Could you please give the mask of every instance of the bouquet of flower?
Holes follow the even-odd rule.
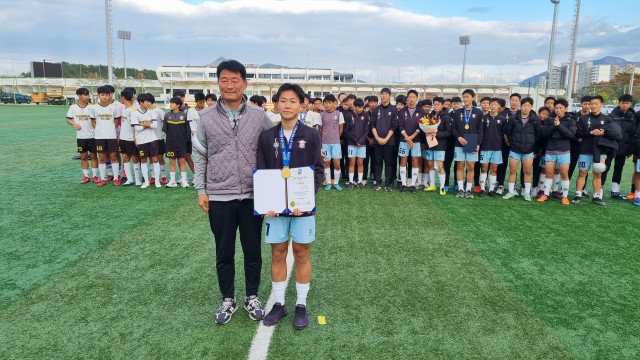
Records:
[[[440,120],[432,117],[429,117],[426,115],[420,120],[419,125],[420,129],[427,134],[436,132],[440,123]]]

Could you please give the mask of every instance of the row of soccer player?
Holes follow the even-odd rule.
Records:
[[[115,186],[137,185],[146,188],[153,184],[157,187],[164,185],[171,187],[179,186],[176,180],[176,163],[180,170],[180,178],[179,182],[182,187],[189,187],[186,171],[187,164],[193,173],[193,162],[191,158],[192,140],[196,132],[196,125],[199,118],[198,111],[205,107],[205,103],[211,106],[217,101],[215,94],[198,94],[195,110],[184,103],[185,92],[176,90],[169,114],[155,106],[155,97],[151,94],[137,94],[135,88],[126,88],[121,91],[119,100],[114,99],[115,87],[108,85],[98,87],[98,103],[91,105],[89,101],[89,89],[80,87],[76,92],[79,101],[70,107],[66,116],[67,122],[76,129],[77,150],[80,154],[83,176],[81,183],[88,183],[92,180],[99,186],[103,186],[111,180]],[[168,181],[165,174],[165,155],[169,158],[170,176]],[[89,157],[91,156],[92,178],[89,174]],[[152,177],[149,173],[149,161],[152,165]]]
[[[578,204],[586,194],[584,187],[591,169],[595,204],[604,206],[602,187],[608,168],[615,162],[612,187],[612,199],[635,199],[633,204],[640,205],[640,194],[635,193],[639,180],[640,165],[637,161],[640,136],[640,121],[631,107],[633,100],[629,94],[619,97],[620,105],[609,115],[602,114],[603,98],[598,95],[581,99],[581,112],[571,113],[567,100],[550,97],[538,111],[533,110],[534,100],[515,93],[510,96],[508,109],[505,100],[485,97],[480,100],[480,108],[475,106],[475,92],[467,88],[461,98],[446,100],[440,97],[419,102],[417,91],[411,90],[404,96],[397,96],[395,105],[391,105],[391,90],[385,87],[380,93],[380,105],[376,96],[369,96],[366,101],[344,94],[341,102],[331,94],[322,99],[323,110],[310,120],[309,112],[301,113],[300,119],[321,132],[325,159],[325,189],[342,189],[338,180],[345,177],[349,188],[364,187],[368,176],[373,178],[373,190],[380,190],[383,184],[382,171],[384,167],[384,188],[390,192],[398,174],[402,190],[415,192],[422,187],[427,191],[438,191],[443,195],[448,191],[450,166],[454,161],[457,197],[473,198],[474,194],[498,196],[509,199],[519,195],[515,188],[517,173],[521,170],[522,197],[529,202],[535,194],[539,202],[546,202],[551,195],[559,197],[564,205]],[[621,178],[626,159],[633,155],[636,168],[628,198],[620,193]],[[579,170],[575,195],[571,202],[568,197],[570,179],[576,166]],[[532,189],[533,180],[537,186]]]

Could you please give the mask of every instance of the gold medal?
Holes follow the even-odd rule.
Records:
[[[291,171],[289,167],[284,167],[281,172],[281,174],[284,179],[288,179],[291,175]]]
[[[469,124],[466,124],[465,127],[466,130],[469,130],[470,127]]]

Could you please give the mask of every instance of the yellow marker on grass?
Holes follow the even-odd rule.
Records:
[[[319,314],[318,319],[319,326],[320,325],[326,325],[326,321],[325,316],[320,316]]]

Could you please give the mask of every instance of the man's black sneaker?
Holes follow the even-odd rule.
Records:
[[[571,203],[575,205],[577,205],[581,203],[581,198],[580,196],[576,196],[572,199]]]
[[[286,305],[283,305],[279,303],[275,303],[270,311],[263,319],[263,324],[266,326],[270,326],[274,325],[278,322],[280,318],[284,317],[288,312]]]
[[[233,314],[237,310],[237,306],[235,298],[225,298],[222,304],[216,313],[216,318],[215,320],[217,324],[225,324],[229,322]]]
[[[385,188],[386,191],[388,192],[392,192],[392,187],[391,185],[387,185]]]
[[[606,205],[602,199],[600,198],[594,197],[593,199],[593,203],[599,206],[606,206]]]
[[[478,196],[483,197],[487,195],[487,192],[485,190],[481,190],[478,194]]]
[[[474,198],[473,192],[471,191],[466,191],[465,194],[465,198],[472,199]]]
[[[464,190],[458,190],[456,196],[456,197],[461,198],[462,198],[466,195],[465,194]]]
[[[352,190],[354,188],[354,184],[351,182],[349,183],[348,184],[348,190]]]
[[[295,329],[303,329],[307,327],[309,323],[306,306],[298,304],[295,309],[295,316],[293,321],[293,325]]]
[[[591,196],[585,191],[583,191],[582,193],[582,197],[587,199]]]
[[[626,196],[619,193],[616,193],[612,192],[611,194],[611,198],[613,199],[620,200],[627,200]]]
[[[358,189],[364,189],[364,187],[365,187],[363,183],[362,184],[361,182],[357,184]]]
[[[375,191],[377,191],[381,190],[381,186],[376,184],[377,185],[374,185],[372,189]]]
[[[379,183],[375,181],[372,181],[371,185],[372,183],[372,188],[374,188],[379,185]]]
[[[405,185],[402,185],[400,189],[400,192],[405,192],[407,188]]]
[[[491,191],[487,194],[491,197],[495,197],[494,198],[499,196],[499,194],[494,190]]]
[[[256,295],[251,295],[253,296],[245,297],[244,309],[248,312],[251,319],[254,320],[260,320],[264,317],[265,313],[264,309],[259,299]]]
[[[411,186],[410,188],[410,192],[415,194],[417,191],[416,186]]]

